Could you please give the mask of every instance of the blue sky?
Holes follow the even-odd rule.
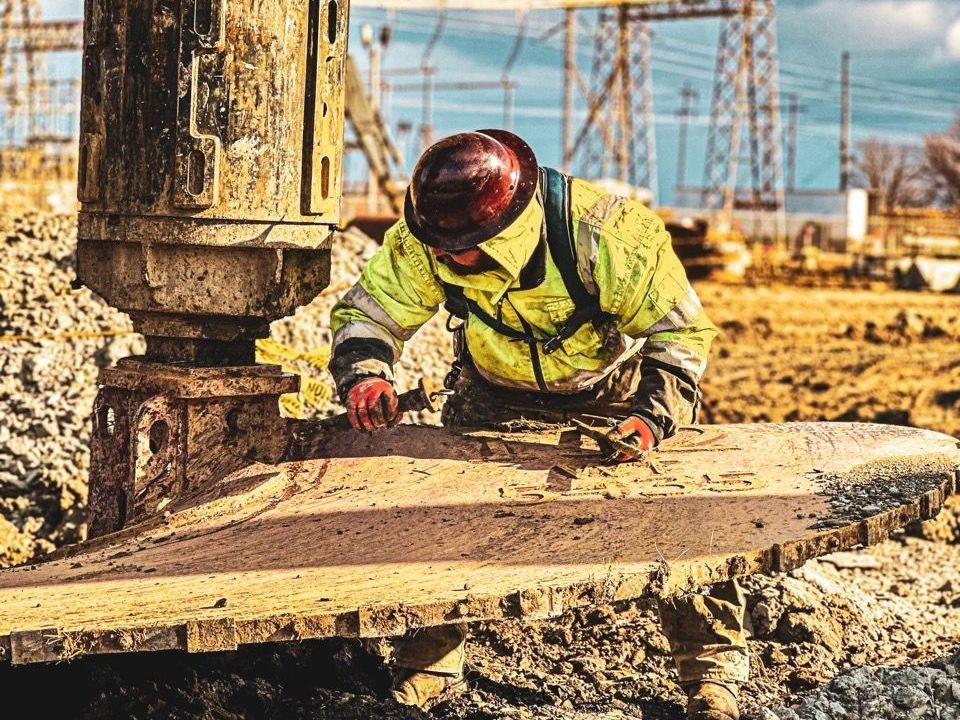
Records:
[[[839,69],[842,50],[851,52],[853,141],[874,137],[920,144],[925,133],[946,129],[960,105],[960,2],[956,0],[781,0],[778,4],[778,37],[781,66],[781,103],[785,106],[789,92],[800,96],[797,186],[823,188],[836,187],[839,126]],[[688,154],[687,181],[700,182],[718,20],[659,22],[653,28],[654,103],[661,202],[669,202],[676,172],[677,126],[675,117],[682,83],[690,81],[699,94]],[[543,11],[528,18],[526,39],[511,76],[517,82],[514,130],[529,139],[543,164],[560,163],[561,35],[542,40],[541,35],[561,18],[555,11]],[[428,62],[439,69],[435,81],[499,80],[523,19],[511,13],[449,12],[444,30]],[[366,64],[358,33],[363,22],[394,24],[394,38],[385,58],[385,69],[420,66],[424,46],[434,27],[434,14],[420,12],[392,14],[367,8],[353,8],[350,47],[362,65]],[[434,121],[438,135],[503,123],[501,91],[437,92]],[[419,92],[389,93],[387,109],[392,123],[407,120],[419,129],[421,113]],[[46,17],[78,17],[83,9],[80,0],[42,0]],[[588,33],[593,14],[584,10],[578,54],[582,68],[589,68],[592,46]],[[398,82],[417,82],[416,76],[393,78]],[[407,151],[414,157],[418,147],[411,141]]]

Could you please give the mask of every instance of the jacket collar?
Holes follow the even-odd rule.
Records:
[[[509,290],[526,290],[539,286],[545,278],[547,249],[544,211],[538,193],[527,208],[513,224],[495,237],[479,245],[480,249],[499,263],[496,269],[475,275],[461,276],[431,258],[435,271],[443,282],[492,294],[492,301],[497,304]]]

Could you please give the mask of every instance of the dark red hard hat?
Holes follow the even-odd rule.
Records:
[[[451,136],[438,142],[426,150],[416,165],[405,201],[404,215],[406,224],[417,239],[430,246],[452,252],[465,250],[492,238],[515,222],[532,200],[535,193],[539,174],[538,164],[531,148],[519,137],[504,130],[480,130]]]

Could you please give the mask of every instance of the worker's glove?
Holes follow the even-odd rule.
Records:
[[[627,462],[637,459],[656,446],[657,442],[653,432],[645,421],[635,416],[630,416],[606,435],[610,440],[617,443],[617,449],[610,459],[617,462]],[[632,453],[623,448],[623,443],[636,448]]]
[[[369,377],[359,381],[350,388],[347,399],[347,416],[352,427],[357,430],[371,431],[393,426],[399,419],[398,407],[399,399],[391,383],[379,377]]]

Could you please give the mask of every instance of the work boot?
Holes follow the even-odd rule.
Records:
[[[400,704],[410,706],[414,706],[424,711],[428,711],[439,703],[449,699],[463,691],[467,687],[463,674],[456,675],[442,674],[408,669],[398,668],[395,676],[391,694],[394,700]]]
[[[687,688],[688,699],[687,710],[687,720],[739,720],[740,716],[736,693],[728,685],[718,682],[705,681],[693,684]]]

